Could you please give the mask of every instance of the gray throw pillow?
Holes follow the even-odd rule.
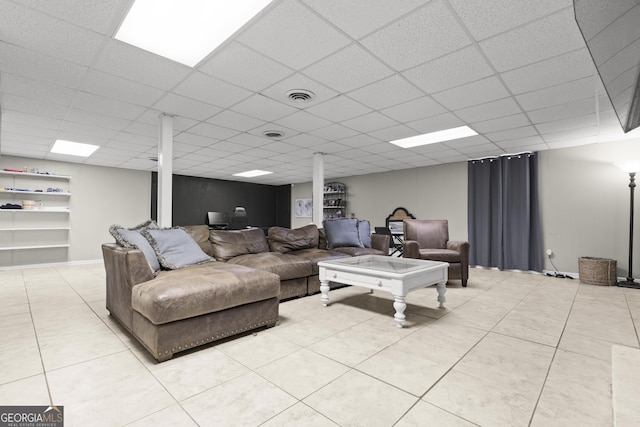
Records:
[[[204,253],[192,237],[190,237],[184,229],[177,227],[169,229],[144,229],[140,232],[148,240],[155,252],[162,267],[169,269],[178,269],[193,265],[200,264],[214,259]]]
[[[323,221],[323,226],[328,242],[328,249],[343,247],[363,247],[363,246],[358,233],[357,222],[358,220],[354,218],[343,218],[339,219],[327,220]]]
[[[370,222],[367,220],[359,220],[357,223],[358,235],[363,247],[367,248],[371,248],[371,231]]]
[[[119,245],[129,248],[139,249],[144,255],[155,275],[161,268],[156,254],[149,242],[141,233],[141,228],[128,229],[118,225],[112,225],[109,229],[109,231]]]

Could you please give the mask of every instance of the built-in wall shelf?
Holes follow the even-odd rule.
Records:
[[[0,228],[0,231],[62,231],[66,230],[66,231],[70,230],[70,227],[36,227],[28,228],[22,227],[24,228]]]
[[[43,195],[48,196],[63,196],[67,197],[71,196],[71,193],[67,192],[55,192],[37,191],[33,191],[11,190],[0,190],[0,193],[16,194],[33,195],[39,196]]]
[[[0,175],[7,175],[27,177],[34,177],[44,179],[51,179],[70,180],[72,176],[68,175],[49,174],[43,173],[17,172],[11,171],[0,170]]]
[[[44,245],[24,246],[4,247],[0,247],[0,251],[4,251],[25,250],[43,249],[62,248],[67,248],[71,245],[67,244],[59,244],[57,245]]]
[[[20,209],[0,209],[0,267],[33,263],[44,260],[48,262],[62,262],[67,260],[69,255],[70,215],[71,192],[70,187],[71,176],[45,173],[39,173],[35,168],[30,172],[0,170],[0,206],[16,207]]]

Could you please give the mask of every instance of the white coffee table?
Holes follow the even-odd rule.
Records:
[[[390,257],[377,255],[366,255],[356,257],[318,262],[320,283],[321,299],[323,306],[329,306],[329,283],[334,282],[389,292],[394,296],[395,319],[398,328],[402,328],[406,317],[404,313],[406,306],[405,299],[408,293],[414,290],[428,286],[437,285],[439,307],[444,308],[446,285],[448,278],[448,263],[415,259]]]

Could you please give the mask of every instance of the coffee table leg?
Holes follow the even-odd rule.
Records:
[[[444,306],[444,302],[446,302],[446,296],[445,298],[446,290],[446,282],[442,282],[437,284],[437,289],[438,295],[437,300],[440,304],[439,303],[439,308],[445,308]]]
[[[396,312],[394,316],[398,328],[402,328],[406,317],[404,314],[406,308],[405,297],[401,296],[394,295],[395,300],[393,305]]]
[[[327,281],[321,281],[320,287],[321,295],[321,301],[323,306],[325,306],[325,307],[329,305],[329,295],[328,295],[330,288],[328,279]]]

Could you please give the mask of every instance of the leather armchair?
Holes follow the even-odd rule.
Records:
[[[448,231],[448,220],[426,220],[404,219],[404,233],[403,254],[404,258],[411,258],[445,262],[449,263],[448,275],[450,279],[458,279],[462,281],[462,286],[466,288],[467,284],[469,267],[469,243],[465,241],[450,241]]]

